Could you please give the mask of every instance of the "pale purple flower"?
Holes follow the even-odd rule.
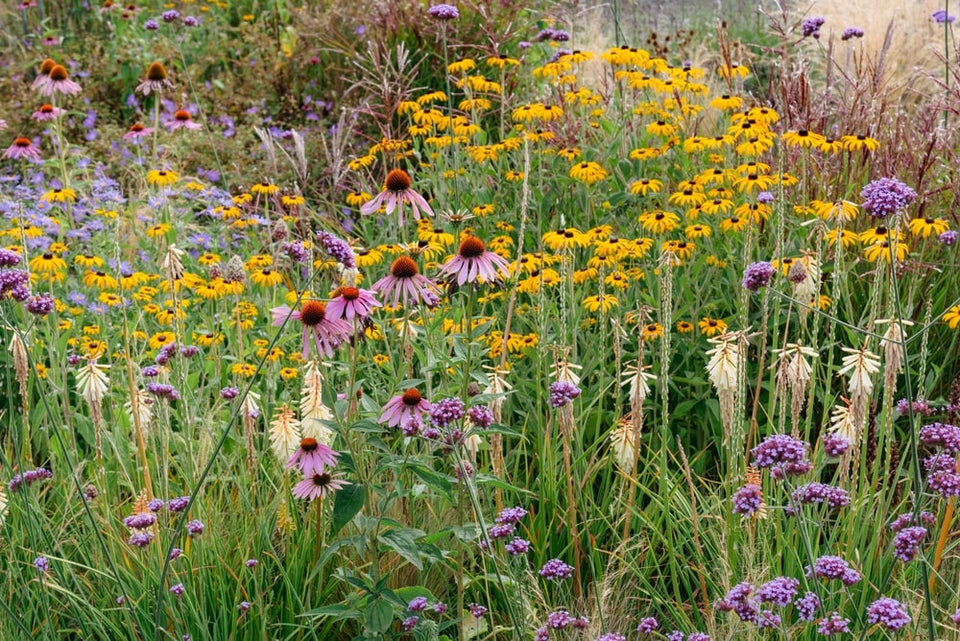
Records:
[[[427,606],[428,602],[427,598],[422,596],[413,598],[408,604],[407,610],[411,612],[419,612],[425,610]]]
[[[33,563],[34,567],[42,574],[46,574],[49,569],[49,561],[46,556],[41,555],[36,557]]]
[[[292,490],[294,497],[311,501],[320,498],[326,498],[329,494],[346,486],[350,483],[343,479],[341,474],[331,474],[327,472],[323,472],[303,479]]]
[[[37,161],[41,160],[40,151],[37,147],[35,147],[30,139],[23,137],[17,137],[9,147],[4,151],[3,158],[8,158],[14,160],[24,159]]]
[[[748,484],[738,489],[732,498],[733,506],[733,513],[747,516],[751,515],[759,510],[763,503],[762,488],[754,484]]]
[[[897,517],[889,526],[892,531],[896,533],[912,525],[916,522],[916,515],[912,512],[907,512]],[[929,525],[936,523],[936,516],[930,512],[922,511],[919,516],[919,523]]]
[[[327,445],[319,442],[315,438],[308,437],[302,439],[300,446],[289,459],[286,464],[287,468],[297,468],[306,478],[316,474],[322,474],[326,465],[332,467],[336,465],[339,454]]]
[[[952,246],[956,244],[958,239],[958,232],[955,230],[949,230],[941,233],[938,238],[941,243],[947,246]]]
[[[243,601],[238,604],[238,610],[241,614],[246,612],[250,609],[251,605],[248,601]]]
[[[825,23],[825,18],[817,16],[804,19],[801,24],[801,32],[803,37],[808,37],[812,36],[813,38],[818,39],[820,35],[819,30],[821,26]]]
[[[340,287],[338,295],[331,299],[326,305],[326,314],[331,318],[351,321],[355,319],[362,321],[366,319],[372,314],[373,308],[380,307],[381,303],[377,301],[372,291],[353,287]]]
[[[565,563],[562,560],[554,558],[546,562],[539,571],[539,575],[547,580],[554,581],[565,579],[572,577],[574,568]]]
[[[844,454],[850,448],[850,442],[848,438],[836,433],[828,433],[823,435],[822,440],[824,451],[827,456],[835,458]]]
[[[308,358],[311,342],[316,347],[317,352],[329,358],[333,357],[335,349],[348,339],[352,333],[352,327],[345,321],[327,315],[326,307],[322,302],[314,300],[307,300],[302,302],[300,311],[293,311],[286,305],[270,309],[273,317],[273,326],[282,326],[288,316],[292,320],[299,320],[303,326],[302,335],[302,358]]]
[[[581,389],[573,383],[568,381],[556,381],[550,385],[549,390],[550,397],[549,402],[552,407],[559,408],[567,405],[581,395]]]
[[[846,41],[855,38],[862,38],[864,35],[864,31],[857,27],[849,27],[843,30],[841,37],[841,40]]]
[[[425,199],[418,193],[411,188],[412,182],[408,173],[401,169],[393,169],[388,173],[383,190],[374,198],[360,207],[361,215],[368,215],[377,211],[380,207],[385,205],[387,215],[391,215],[395,209],[399,212],[399,224],[403,226],[403,204],[407,203],[411,205],[415,219],[420,219],[422,211],[429,216],[433,216],[433,211]]]
[[[796,578],[781,576],[773,579],[762,585],[757,589],[756,596],[761,602],[767,603],[771,603],[780,607],[786,607],[793,601],[797,593],[800,583]]]
[[[804,596],[797,599],[794,604],[798,614],[798,618],[803,621],[810,622],[814,620],[816,612],[820,607],[820,599],[815,593],[807,591]]]
[[[184,593],[185,589],[182,583],[177,583],[168,590],[177,597],[181,597]]]
[[[748,265],[743,274],[742,286],[749,291],[755,292],[768,285],[775,271],[771,263],[764,261],[760,261]]]
[[[430,421],[439,428],[444,428],[455,422],[460,420],[464,415],[464,402],[456,397],[442,399],[433,403],[429,411]]]
[[[481,279],[486,283],[494,283],[509,277],[509,264],[507,260],[497,254],[486,250],[485,244],[477,236],[466,236],[461,242],[457,253],[440,268],[439,276],[460,286],[466,283],[474,283]]]
[[[905,527],[899,531],[894,538],[893,543],[894,550],[893,556],[899,560],[906,563],[915,559],[927,534],[927,529],[921,526]]]
[[[172,118],[168,119],[164,124],[167,129],[172,132],[178,129],[197,130],[202,129],[202,125],[192,120],[190,112],[184,109],[178,109],[173,114]]]
[[[451,20],[459,18],[459,12],[457,8],[449,4],[444,4],[442,3],[431,6],[428,10],[428,14],[435,19],[443,21]]]
[[[411,616],[404,619],[402,623],[402,629],[405,631],[410,631],[415,628],[419,621],[419,617],[415,616]]]
[[[395,427],[405,424],[409,420],[421,420],[423,414],[431,409],[431,403],[425,399],[416,388],[406,389],[403,394],[392,397],[383,407],[379,422],[386,423],[388,427]]]
[[[955,16],[948,14],[946,10],[942,9],[936,9],[931,15],[932,18],[937,24],[952,23],[955,21]]]
[[[481,618],[488,612],[487,608],[481,605],[475,603],[471,603],[468,605],[468,609],[474,618]]]
[[[841,634],[849,632],[849,620],[840,616],[838,612],[834,611],[829,617],[825,617],[818,625],[818,633],[824,636],[831,636],[835,634]]]
[[[382,278],[372,285],[372,290],[378,292],[388,302],[392,297],[392,306],[402,304],[405,309],[412,305],[423,303],[433,307],[439,300],[440,290],[433,282],[420,274],[416,262],[408,256],[399,256],[392,264],[390,274]]]
[[[67,70],[61,65],[54,65],[50,71],[47,80],[37,87],[40,94],[44,96],[51,96],[55,94],[68,95],[77,95],[82,91],[81,86],[75,82],[69,79]]]
[[[810,504],[814,503],[827,505],[834,510],[849,505],[850,501],[849,493],[842,488],[817,482],[813,482],[797,487],[792,494],[792,501],[796,504]]]
[[[808,443],[785,434],[775,434],[767,437],[758,445],[751,450],[754,464],[761,468],[765,468],[792,463],[799,463],[807,458]]]
[[[859,572],[850,567],[845,560],[839,557],[830,555],[818,558],[815,562],[813,568],[807,567],[807,577],[811,578],[814,576],[821,579],[825,579],[829,580],[834,579],[840,580],[847,586],[851,586],[859,582],[862,578]]]
[[[471,406],[467,411],[467,415],[472,425],[477,428],[482,429],[486,429],[493,423],[494,419],[492,411],[487,407],[483,405]]]
[[[203,533],[205,525],[200,520],[194,519],[187,523],[186,527],[187,531],[190,536],[199,536]]]
[[[505,544],[504,549],[512,556],[518,556],[527,553],[530,548],[530,541],[515,536],[511,541]]]
[[[653,617],[644,617],[639,623],[636,630],[643,634],[651,634],[659,628],[659,622]]]
[[[356,268],[356,260],[354,252],[347,242],[331,233],[324,231],[317,232],[317,240],[324,249],[326,253],[339,262],[347,269],[351,269]]]

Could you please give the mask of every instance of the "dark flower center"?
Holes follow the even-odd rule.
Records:
[[[393,263],[391,267],[391,274],[396,278],[412,278],[418,274],[418,270],[416,262],[408,256],[399,256]]]
[[[386,180],[386,190],[393,192],[402,192],[410,189],[412,183],[409,174],[405,171],[401,169],[393,169],[388,174]]]
[[[49,72],[49,78],[54,81],[65,81],[68,77],[68,72],[63,66],[59,65],[55,65]]]
[[[185,110],[181,109],[174,112],[174,119],[178,121],[185,122],[191,120],[191,116],[189,112]]]
[[[318,301],[310,300],[302,303],[300,319],[303,324],[310,327],[316,326],[324,320],[325,316],[325,308],[324,304]]]
[[[131,132],[138,133],[144,130],[145,129],[144,125],[140,123],[135,123],[137,124],[132,125],[129,130]]]
[[[40,73],[43,75],[49,75],[51,71],[58,64],[53,60],[47,57],[42,63],[40,69]]]
[[[418,405],[422,401],[422,396],[418,390],[412,387],[404,392],[401,398],[404,405],[411,407]]]
[[[21,148],[27,148],[31,146],[31,141],[28,139],[23,137],[19,137],[14,140],[14,145]]]
[[[354,287],[343,287],[341,290],[341,294],[345,300],[355,300],[359,298],[360,292],[358,288]]]
[[[485,246],[482,240],[474,236],[468,236],[461,241],[459,248],[459,255],[464,258],[476,258],[482,256],[486,250]]]
[[[325,472],[320,474],[316,474],[312,477],[312,481],[315,486],[323,488],[329,485],[333,477],[328,473]]]
[[[146,76],[149,81],[163,81],[167,79],[167,73],[162,63],[158,62],[154,62],[149,65]]]
[[[806,130],[799,130],[797,135],[800,137],[807,137],[809,134],[810,133]]]
[[[318,447],[318,443],[316,439],[310,437],[302,438],[300,449],[305,452],[311,452],[315,451]]]
[[[47,114],[52,113],[54,109],[53,105],[49,104],[44,104],[39,108],[40,113]]]

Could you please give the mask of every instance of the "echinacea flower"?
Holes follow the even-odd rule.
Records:
[[[439,290],[433,282],[420,274],[416,262],[408,256],[401,256],[394,260],[389,274],[372,285],[372,289],[380,294],[388,301],[392,296],[392,303],[394,307],[400,302],[405,308],[422,303],[434,307],[439,301]]]
[[[331,474],[327,472],[319,473],[307,477],[295,485],[292,491],[294,497],[312,501],[318,498],[326,498],[332,492],[341,489],[350,483],[343,479],[341,474]]]
[[[362,321],[370,316],[374,308],[382,305],[374,296],[371,291],[354,287],[343,287],[338,289],[338,295],[331,299],[326,306],[326,312],[330,317],[350,321],[356,319]]]
[[[411,421],[419,422],[423,414],[431,409],[431,403],[424,398],[416,388],[409,388],[403,394],[392,397],[383,407],[379,422],[386,423],[388,427],[404,426]]]
[[[135,142],[143,138],[149,137],[153,132],[153,128],[147,127],[140,123],[136,123],[129,128],[129,129],[123,136],[123,140],[128,141],[133,141]]]
[[[65,110],[50,104],[43,104],[40,108],[31,115],[31,118],[37,122],[46,122],[54,120],[67,112]]]
[[[339,454],[327,445],[319,442],[312,437],[302,438],[300,446],[288,460],[286,466],[290,468],[296,468],[303,473],[306,478],[318,474],[322,474],[326,465],[332,467],[336,465]]]
[[[42,93],[43,89],[50,81],[49,73],[57,65],[56,61],[50,58],[46,58],[41,64],[39,72],[32,85],[32,89],[40,91]]]
[[[349,338],[352,332],[349,324],[342,320],[327,316],[325,304],[315,300],[307,300],[302,303],[300,311],[293,311],[286,305],[271,309],[274,327],[282,325],[287,317],[300,321],[303,327],[302,338],[302,356],[305,360],[309,353],[311,338],[319,353],[331,358],[339,345]]]
[[[439,275],[461,286],[466,283],[475,283],[481,277],[485,283],[493,283],[509,276],[508,267],[508,261],[495,253],[487,251],[484,242],[475,236],[466,236],[461,242],[457,253],[440,268]]]
[[[39,148],[35,147],[30,139],[23,137],[17,137],[4,153],[2,158],[9,158],[15,160],[23,159],[32,160],[41,160]]]
[[[377,211],[381,206],[385,206],[387,215],[392,214],[394,210],[398,210],[399,224],[403,225],[403,212],[402,207],[404,203],[409,203],[413,210],[414,218],[418,220],[421,218],[421,211],[430,216],[434,215],[431,208],[423,196],[411,189],[412,182],[408,173],[401,169],[393,169],[388,173],[383,190],[374,198],[360,207],[361,215],[368,215]]]
[[[202,125],[193,121],[190,112],[184,109],[179,109],[174,112],[173,117],[165,122],[166,128],[171,132],[181,128],[191,130],[198,130],[202,129]]]
[[[172,88],[173,84],[169,78],[165,68],[161,62],[155,61],[149,65],[146,74],[146,78],[140,82],[135,91],[145,96],[149,95],[151,92],[160,93],[165,89]]]
[[[47,80],[38,87],[40,94],[44,96],[51,96],[56,93],[64,95],[78,95],[81,91],[81,86],[75,82],[69,79],[69,75],[65,67],[56,63],[51,69]]]

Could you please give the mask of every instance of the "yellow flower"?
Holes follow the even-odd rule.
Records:
[[[514,182],[519,182],[523,180],[524,176],[523,172],[515,171],[506,171],[504,176],[507,181]]]
[[[823,135],[803,129],[796,131],[789,131],[781,135],[782,140],[787,144],[794,147],[805,147],[818,148],[825,140]]]
[[[589,296],[583,300],[584,307],[593,314],[600,310],[605,314],[609,312],[613,307],[618,306],[618,302],[615,296],[611,294],[605,294],[602,296]]]
[[[224,338],[222,334],[211,332],[193,332],[193,340],[199,347],[209,347],[213,345],[222,343]]]
[[[733,96],[725,94],[711,100],[710,105],[713,108],[720,110],[735,110],[740,109],[743,104],[743,100],[738,96]]]
[[[583,247],[589,244],[589,237],[579,230],[571,227],[545,233],[542,237],[542,241],[547,247],[553,251],[559,251],[579,247]]]
[[[859,207],[854,203],[840,199],[832,202],[829,202],[817,200],[811,201],[810,206],[818,217],[824,220],[835,220],[845,222],[855,220],[859,212]]]
[[[833,229],[826,233],[825,237],[831,246],[835,245],[839,236],[840,241],[842,248],[847,248],[857,243],[860,238],[858,233],[849,230]]]
[[[713,198],[715,199],[703,202],[701,209],[704,213],[712,215],[719,214],[724,214],[728,213],[734,204],[732,200],[721,198]]]
[[[661,155],[661,151],[657,148],[648,147],[646,148],[639,148],[631,150],[629,157],[630,159],[642,161],[659,157]]]
[[[73,262],[82,267],[98,267],[103,265],[104,263],[103,259],[91,254],[75,255]]]
[[[570,177],[590,185],[606,178],[608,174],[600,165],[594,162],[590,162],[584,161],[573,166],[570,170]]]
[[[708,337],[712,337],[718,334],[725,332],[727,328],[727,324],[721,320],[708,317],[704,317],[698,324],[700,329],[701,334]]]
[[[948,221],[941,219],[934,219],[930,217],[924,218],[916,218],[910,221],[909,226],[911,233],[915,236],[919,236],[923,238],[927,238],[932,234],[938,235],[948,230],[949,226]]]
[[[176,172],[168,170],[150,170],[147,174],[147,181],[150,185],[163,187],[175,184],[179,177]]]
[[[246,378],[252,377],[256,372],[256,368],[254,365],[246,363],[236,363],[231,368],[232,374]]]
[[[641,179],[631,183],[630,188],[631,193],[636,194],[647,195],[647,193],[658,193],[661,189],[663,185],[662,181],[654,179]]]
[[[711,227],[701,224],[686,226],[684,234],[689,239],[695,239],[703,237],[709,237],[712,233]]]
[[[895,241],[895,251],[891,250],[890,244],[886,239],[884,241],[872,244],[864,250],[864,257],[870,262],[891,262],[891,257],[895,254],[896,260],[901,261],[906,257],[909,251],[909,247],[904,243]]]
[[[252,272],[249,279],[256,285],[270,287],[278,285],[283,282],[283,277],[281,273],[268,267]]]
[[[768,175],[763,175],[752,173],[743,177],[736,179],[733,186],[741,193],[752,193],[753,191],[766,190],[773,182],[773,178]]]
[[[503,70],[508,65],[516,66],[520,65],[520,61],[509,57],[504,54],[499,54],[501,55],[491,57],[486,59],[485,62],[488,66],[494,67]]]
[[[123,303],[123,299],[115,293],[103,292],[98,297],[98,301],[110,307],[114,307],[119,306]]]
[[[942,320],[947,323],[950,329],[957,329],[958,325],[960,325],[960,304],[952,307],[943,315]]]
[[[464,74],[476,68],[476,62],[470,58],[466,58],[461,60],[450,63],[447,68],[447,72],[450,74]]]
[[[573,161],[581,155],[580,149],[576,148],[564,148],[557,151],[557,155],[569,161]]]
[[[44,364],[40,363],[35,363],[35,371],[38,378],[43,379],[47,379],[47,373],[48,369]]]
[[[158,223],[148,228],[145,232],[146,236],[151,238],[162,237],[171,229],[171,225],[164,223]]]
[[[624,273],[620,271],[614,271],[604,278],[604,284],[614,289],[625,290],[630,286],[630,278]]]
[[[687,321],[681,320],[676,323],[676,328],[678,332],[683,333],[688,333],[692,332],[694,328],[693,324]]]
[[[212,253],[205,253],[198,257],[198,263],[203,266],[208,266],[220,263],[221,259],[220,255]]]
[[[148,340],[149,349],[159,349],[162,347],[175,341],[175,336],[172,332],[166,331],[154,333]]]
[[[735,76],[746,77],[750,72],[746,66],[734,62],[728,65],[720,65],[717,70],[719,75],[725,79],[729,79]]]
[[[65,270],[67,266],[64,260],[50,252],[43,254],[36,256],[29,261],[31,271],[39,273],[50,273]]]
[[[662,336],[663,332],[663,329],[660,323],[653,322],[655,323],[649,323],[644,326],[641,334],[642,340],[647,341],[654,340]]]
[[[677,228],[680,223],[680,218],[675,214],[671,212],[665,212],[661,210],[652,210],[654,211],[645,212],[638,217],[638,220],[646,231],[656,234],[667,233]]]
[[[750,222],[747,218],[742,219],[735,216],[732,216],[721,221],[718,226],[723,232],[732,232],[734,233],[741,232],[746,229]]]
[[[58,188],[47,191],[41,196],[40,200],[44,202],[53,202],[72,203],[76,202],[77,196],[76,192],[72,189],[68,188]]]
[[[281,198],[281,204],[286,207],[294,207],[302,205],[305,203],[305,198],[301,195],[283,195]]]
[[[99,289],[117,289],[118,283],[116,279],[102,271],[96,270],[97,271],[91,270],[85,274],[83,281],[86,286],[91,287],[95,287]]]
[[[859,236],[861,242],[868,245],[876,244],[888,240],[888,231],[887,227],[881,225],[877,227],[868,229],[861,233]],[[890,235],[893,240],[899,240],[899,234],[895,231],[891,231]]]
[[[664,120],[658,120],[647,125],[646,129],[647,133],[668,137],[675,133],[678,128],[674,125],[669,123]]]
[[[839,142],[844,150],[851,151],[856,151],[862,149],[866,149],[869,151],[874,151],[879,148],[879,141],[864,135],[846,135],[841,137]]]

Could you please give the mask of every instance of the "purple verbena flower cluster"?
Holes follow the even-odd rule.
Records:
[[[459,18],[459,12],[457,8],[449,4],[440,3],[432,6],[428,9],[428,15],[440,21],[453,20]]]
[[[915,559],[927,534],[927,529],[920,526],[914,526],[905,528],[899,531],[894,538],[893,543],[894,549],[893,556],[899,560],[906,563]]]
[[[16,493],[24,486],[28,486],[38,481],[52,478],[53,475],[51,471],[44,468],[37,468],[21,473],[15,474],[8,483],[7,488],[10,493]]]
[[[931,18],[938,24],[950,23],[954,22],[956,18],[952,15],[947,13],[946,9],[938,9],[931,14]]]
[[[870,182],[861,190],[862,205],[863,209],[874,217],[881,218],[894,214],[908,206],[917,198],[917,194],[913,189],[897,179],[884,177]]]
[[[843,31],[841,36],[841,40],[846,41],[855,38],[861,38],[865,35],[863,30],[857,27],[848,27]]]
[[[571,382],[565,381],[556,381],[550,385],[549,389],[550,397],[550,405],[554,408],[559,408],[567,405],[581,394],[581,390],[578,386]]]
[[[803,37],[812,37],[819,40],[820,34],[819,29],[825,22],[825,18],[818,16],[814,17],[806,18],[801,22],[801,32]]]
[[[849,566],[845,560],[836,556],[822,556],[815,561],[811,569],[808,565],[806,577],[810,578],[815,577],[820,579],[833,580],[839,580],[848,587],[856,584],[862,579],[862,575],[856,570]]]
[[[826,636],[831,636],[835,634],[844,634],[849,632],[849,620],[840,616],[838,612],[834,611],[829,616],[824,618],[818,625],[817,629],[819,634]]]
[[[326,253],[339,262],[347,269],[356,269],[356,259],[352,249],[347,242],[328,232],[324,231],[320,231],[317,235],[318,241]]]
[[[742,286],[751,292],[755,292],[768,285],[775,271],[771,263],[766,261],[762,261],[752,263],[745,268],[743,275]]]
[[[809,447],[806,442],[784,434],[767,436],[762,442],[751,450],[754,464],[761,468],[773,468],[772,473],[778,478],[783,475],[795,475],[806,473],[812,467],[806,457]]]
[[[465,406],[462,400],[454,397],[439,400],[433,403],[429,411],[429,416],[432,423],[440,428],[444,428],[462,419],[465,414]]]
[[[747,484],[742,487],[736,492],[732,498],[734,513],[748,516],[756,512],[761,508],[763,501],[762,490],[760,486],[753,484]]]
[[[653,617],[644,617],[639,623],[636,629],[636,631],[642,634],[651,634],[659,628],[659,622]]]
[[[839,434],[833,433],[828,433],[823,435],[822,440],[823,447],[825,454],[829,457],[836,458],[842,456],[849,448],[851,443],[849,439]]]
[[[879,624],[889,631],[896,631],[906,626],[911,622],[911,618],[907,612],[903,604],[894,599],[887,597],[882,597],[871,603],[867,608],[867,622],[871,624]]]
[[[834,510],[849,505],[850,499],[848,492],[842,488],[817,482],[813,482],[798,487],[792,494],[791,498],[795,505],[806,504],[825,504]]]
[[[570,35],[568,32],[557,29],[547,28],[540,31],[537,35],[535,39],[539,42],[551,41],[558,42],[565,42],[570,40]]]
[[[550,581],[558,581],[572,577],[574,568],[561,560],[554,558],[545,563],[538,572],[540,576]]]

